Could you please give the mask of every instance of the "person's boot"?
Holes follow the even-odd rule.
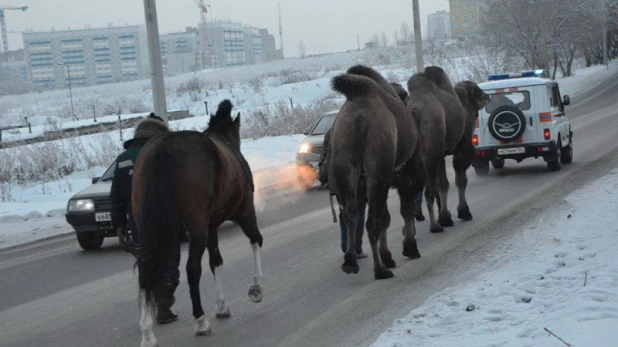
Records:
[[[416,207],[415,218],[418,221],[424,221],[425,219],[425,218],[422,211],[422,207],[419,203]]]
[[[170,283],[164,283],[158,287],[157,294],[157,312],[156,319],[158,324],[165,324],[173,322],[179,319],[177,315],[171,311],[171,307],[175,302],[174,293],[177,285]]]

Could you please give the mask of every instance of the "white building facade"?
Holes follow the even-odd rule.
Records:
[[[428,39],[436,39],[440,40],[449,38],[451,33],[450,22],[450,15],[448,11],[438,11],[428,16]]]

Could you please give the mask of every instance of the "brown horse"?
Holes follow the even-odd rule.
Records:
[[[447,204],[449,184],[446,173],[444,156],[452,153],[463,137],[466,121],[466,111],[462,105],[447,75],[441,68],[433,66],[425,68],[424,72],[413,75],[408,82],[408,88],[409,94],[407,106],[409,112],[415,119],[419,127],[420,145],[423,159],[426,181],[425,196],[430,219],[430,232],[443,232],[443,226],[454,226]],[[440,190],[441,206],[438,223],[433,209],[435,196],[435,185],[436,179]]]
[[[348,229],[348,245],[342,270],[347,273],[358,273],[359,269],[355,249],[355,231],[357,226],[359,213],[357,203],[358,197],[365,198],[368,203],[368,209],[366,226],[374,260],[374,278],[379,279],[391,278],[394,274],[388,269],[396,266],[387,245],[386,232],[390,224],[390,216],[387,206],[388,190],[397,182],[406,182],[397,188],[402,204],[401,211],[406,223],[406,237],[404,241],[404,255],[414,259],[420,257],[416,243],[414,225],[415,195],[422,190],[423,182],[422,177],[417,177],[415,169],[420,163],[420,156],[416,150],[417,138],[417,130],[413,120],[408,115],[403,102],[393,88],[377,71],[365,66],[357,65],[332,80],[332,88],[346,96],[346,101],[340,110],[331,130],[331,144],[328,148],[329,186],[331,193],[338,194],[343,205],[345,222]]]
[[[466,200],[465,193],[468,181],[466,171],[471,165],[475,155],[475,150],[472,139],[479,110],[491,103],[490,97],[480,89],[477,84],[471,81],[461,81],[455,85],[455,91],[466,112],[465,130],[459,144],[455,147],[453,155],[453,166],[455,170],[455,182],[458,189],[459,203],[457,208],[458,214],[458,218],[467,221],[473,218]]]
[[[231,220],[238,224],[249,239],[255,260],[253,280],[249,290],[249,298],[256,303],[262,301],[262,289],[260,282],[262,276],[260,254],[263,239],[257,225],[253,194],[253,184],[248,165],[240,153],[240,114],[233,120],[231,116],[232,104],[228,99],[220,103],[216,114],[210,118],[208,129],[203,132],[183,131],[161,134],[151,139],[139,154],[134,171],[132,200],[135,219],[141,236],[140,245],[140,257],[138,261],[140,294],[142,346],[156,346],[156,339],[152,330],[152,312],[156,304],[155,292],[173,256],[178,256],[180,235],[186,230],[190,235],[188,260],[186,266],[195,323],[196,335],[207,335],[211,328],[205,317],[200,298],[199,283],[202,271],[201,260],[206,248],[209,253],[210,267],[215,279],[216,295],[216,317],[228,317],[230,313],[225,301],[222,285],[221,271],[223,261],[218,248],[218,228],[225,220]]]

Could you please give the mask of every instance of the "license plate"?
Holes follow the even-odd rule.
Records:
[[[523,147],[518,147],[516,148],[508,148],[498,149],[498,151],[497,151],[499,155],[512,154],[521,154],[525,153],[525,148]]]
[[[95,213],[95,221],[98,222],[104,222],[111,221],[111,213],[109,212],[104,212],[100,213]]]

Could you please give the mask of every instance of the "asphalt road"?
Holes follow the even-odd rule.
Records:
[[[263,235],[264,302],[256,305],[248,300],[247,291],[252,275],[253,260],[248,241],[235,227],[228,225],[221,229],[220,248],[224,261],[224,286],[232,317],[223,321],[214,318],[214,283],[205,257],[201,288],[203,304],[212,325],[212,336],[194,337],[188,286],[183,272],[174,309],[180,316],[180,321],[164,326],[154,326],[161,346],[362,346],[370,344],[397,319],[405,315],[438,290],[468,280],[477,273],[486,250],[517,244],[518,229],[542,212],[560,205],[563,197],[578,187],[618,167],[618,97],[618,75],[593,91],[577,98],[567,110],[574,129],[574,163],[557,172],[549,172],[541,159],[530,159],[518,164],[508,160],[505,168],[481,179],[469,170],[468,200],[475,218],[470,222],[456,221],[456,226],[441,234],[429,234],[427,222],[417,223],[421,260],[408,260],[401,255],[401,219],[395,191],[390,194],[389,207],[393,219],[389,233],[389,243],[397,264],[394,279],[374,281],[371,259],[359,260],[361,268],[359,275],[346,275],[339,269],[342,262],[338,226],[332,223],[326,190],[315,190],[286,201],[270,204],[258,217]],[[103,250],[83,253],[72,236],[53,241],[0,252],[0,346],[123,346],[138,345],[141,337],[138,321],[136,273],[132,270],[133,258],[120,250],[115,240],[106,240]],[[448,205],[456,216],[456,194],[452,169],[448,169],[452,184]]]

